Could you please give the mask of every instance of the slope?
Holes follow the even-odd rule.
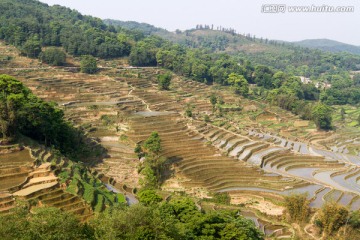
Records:
[[[332,40],[328,39],[309,39],[300,41],[296,42],[293,42],[294,44],[305,47],[318,49],[331,52],[346,52],[354,54],[360,54],[360,47]]]

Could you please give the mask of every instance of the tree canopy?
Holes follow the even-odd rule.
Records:
[[[90,55],[85,55],[81,57],[81,64],[80,69],[81,67],[81,72],[85,73],[92,74],[96,73],[98,69],[97,66],[97,59]]]
[[[7,139],[12,139],[18,134],[22,134],[32,138],[41,142],[48,146],[53,146],[61,151],[67,156],[72,155],[81,150],[84,146],[81,131],[77,129],[64,120],[64,114],[62,110],[57,108],[55,104],[43,101],[31,93],[32,92],[19,81],[12,77],[7,75],[0,75],[0,117],[1,137]]]
[[[66,62],[66,53],[60,49],[58,48],[52,47],[50,47],[41,53],[39,57],[41,61],[46,63],[50,65],[57,66],[63,66]]]
[[[159,74],[157,78],[158,78],[159,89],[162,90],[169,90],[170,85],[171,81],[172,78],[171,73],[166,73],[164,74]]]
[[[332,108],[322,103],[317,103],[313,108],[312,113],[312,117],[317,127],[321,129],[327,130],[332,128]]]

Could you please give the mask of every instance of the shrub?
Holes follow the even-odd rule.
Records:
[[[158,79],[159,89],[162,90],[169,90],[169,88],[171,81],[172,77],[170,73],[165,73],[167,74],[162,74],[158,75]]]
[[[21,53],[26,56],[30,58],[37,58],[41,52],[41,46],[40,42],[37,37],[33,37],[26,41],[22,47],[21,48]]]
[[[332,127],[332,111],[331,107],[321,103],[319,103],[315,105],[312,110],[312,118],[319,129],[325,129],[325,130],[333,128]]]
[[[319,211],[318,218],[316,219],[316,223],[320,228],[326,235],[330,235],[336,231],[342,226],[345,224],[349,214],[349,211],[344,207],[335,202],[330,202],[332,203],[326,203]]]
[[[97,63],[96,58],[90,55],[83,55],[81,59],[81,72],[85,73],[92,74],[96,73],[98,69],[97,68]]]
[[[206,122],[210,122],[210,118],[209,115],[205,115],[204,118],[205,123]]]
[[[285,199],[285,206],[289,214],[292,221],[304,222],[308,219],[310,211],[309,205],[309,201],[307,199],[307,195],[305,194],[293,194],[295,195],[286,196]]]
[[[57,66],[63,66],[66,62],[66,56],[65,52],[58,48],[48,48],[40,54],[39,59],[40,57],[40,60],[50,65]]]
[[[162,197],[156,194],[157,193],[153,190],[143,190],[145,191],[141,191],[138,195],[139,199],[140,202],[146,206],[152,205],[158,203],[162,201]]]

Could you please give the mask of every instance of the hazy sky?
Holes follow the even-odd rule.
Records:
[[[103,19],[107,18],[119,20],[144,22],[173,31],[177,29],[183,30],[193,28],[198,24],[204,24],[234,28],[240,33],[249,33],[254,34],[258,37],[281,40],[294,41],[306,39],[326,38],[360,46],[360,0],[254,0],[180,0],[176,1],[168,0],[40,0],[50,5],[57,4],[69,7],[77,10],[83,14],[95,16]],[[320,6],[324,5],[331,6],[354,6],[354,12],[348,13],[310,12],[289,12],[287,7],[285,13],[262,13],[261,9],[264,4],[285,4],[288,6]]]

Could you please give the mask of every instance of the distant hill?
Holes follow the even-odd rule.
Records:
[[[294,44],[305,47],[312,48],[320,49],[320,50],[332,52],[346,52],[360,55],[360,46],[356,46],[336,41],[327,39],[307,39],[309,40],[304,40],[296,42],[293,42]]]
[[[165,29],[156,27],[150,24],[145,23],[141,23],[134,21],[124,21],[109,19],[104,19],[103,22],[107,25],[111,25],[117,27],[121,27],[125,29],[132,30],[137,30],[142,32],[147,35],[157,35],[170,34],[170,32]]]
[[[225,51],[229,53],[233,53],[239,51],[247,53],[272,52],[270,53],[288,52],[290,45],[293,45],[313,49],[336,53],[345,52],[360,55],[360,46],[356,46],[328,39],[309,39],[295,42],[291,42],[279,40],[272,40],[256,38],[256,39],[252,36],[235,34],[225,31],[212,30],[204,28],[200,29],[191,29],[184,31],[171,32],[165,29],[157,27],[153,25],[145,23],[141,23],[134,21],[125,21],[106,19],[102,21],[107,25],[118,26],[130,30],[138,30],[147,35],[156,35],[176,43],[183,44],[194,48],[201,47],[209,48],[215,51]]]
[[[304,46],[290,42],[275,40],[271,40],[264,38],[257,38],[253,35],[249,34],[238,34],[232,29],[227,29],[215,30],[208,26],[204,27],[198,26],[195,28],[183,31],[178,30],[174,32],[171,32],[146,23],[128,22],[113,20],[104,20],[105,24],[116,26],[133,31],[136,30],[141,31],[145,31],[147,35],[155,35],[174,43],[187,47],[191,49],[205,50],[212,53],[226,53],[236,57],[248,60],[255,64],[269,66],[279,70],[293,73],[297,75],[316,78],[326,71],[333,69],[332,65],[336,65],[337,69],[356,70],[360,69],[360,54],[356,55],[342,52],[343,51],[332,52],[314,47]],[[331,62],[323,60],[331,58]],[[340,61],[335,61],[335,59],[340,59]]]

